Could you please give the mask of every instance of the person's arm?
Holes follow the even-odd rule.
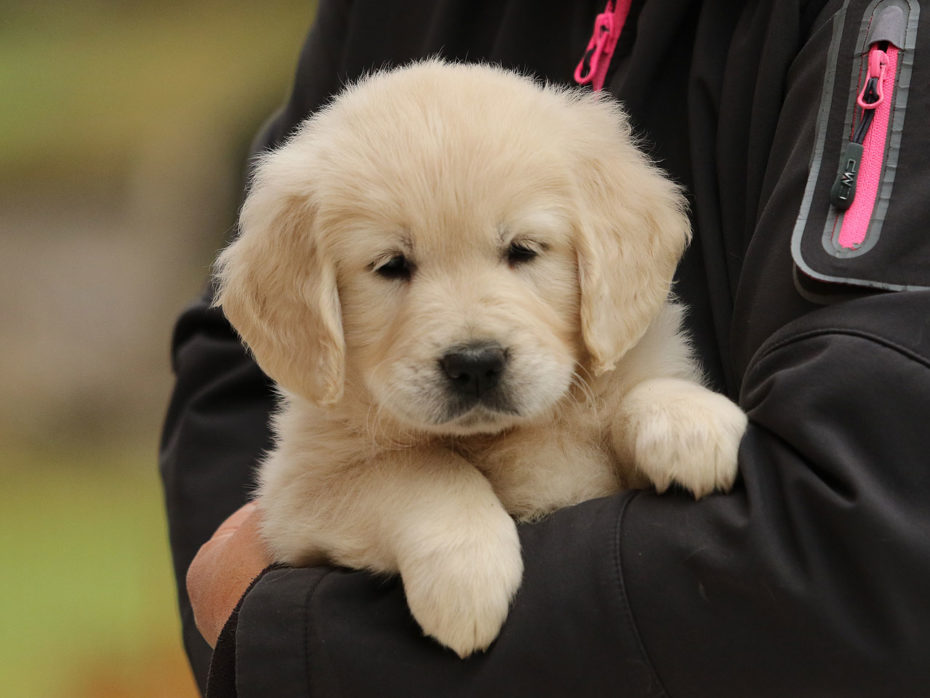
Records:
[[[915,293],[866,299],[816,312],[775,336],[750,365],[742,398],[752,421],[741,454],[743,484],[737,492],[696,502],[685,496],[634,493],[582,504],[520,531],[527,572],[506,625],[489,652],[464,662],[423,637],[407,612],[400,584],[341,569],[281,569],[266,574],[245,598],[239,611],[235,646],[240,696],[259,696],[267,685],[288,685],[290,695],[470,696],[475,695],[610,695],[618,691],[634,696],[870,696],[919,695],[929,686],[927,581],[930,577],[930,470],[927,466],[930,432],[925,427],[930,381],[930,293]]]

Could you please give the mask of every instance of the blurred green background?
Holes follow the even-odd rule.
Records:
[[[173,318],[204,282],[213,256],[233,222],[247,145],[262,121],[284,98],[315,3],[295,0],[199,0],[123,3],[112,0],[0,2],[0,399],[0,694],[17,698],[197,695],[181,647],[156,459],[160,422],[171,385],[168,349]]]

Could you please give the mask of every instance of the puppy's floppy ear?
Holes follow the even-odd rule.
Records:
[[[311,193],[312,184],[307,180],[308,164],[306,156],[300,157],[290,146],[266,155],[258,163],[249,193],[240,215],[238,237],[220,255],[216,264],[218,287],[216,301],[252,351],[259,366],[282,386],[319,404],[331,404],[339,400],[343,391],[345,349],[334,265],[322,248]]]
[[[575,103],[582,115],[578,125],[586,130],[578,136],[584,141],[583,154],[578,177],[581,207],[577,246],[581,295],[581,329],[595,375],[610,370],[623,355],[639,341],[668,298],[675,268],[690,238],[690,227],[683,193],[633,143],[627,118],[618,105],[600,96],[587,94]]]

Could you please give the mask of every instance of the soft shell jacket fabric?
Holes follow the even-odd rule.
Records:
[[[829,696],[917,696],[930,694],[930,392],[930,176],[930,8],[914,0],[777,0],[731,1],[649,0],[632,4],[604,86],[623,101],[652,155],[689,191],[696,237],[679,269],[676,293],[689,304],[688,326],[712,384],[739,401],[751,419],[740,453],[740,479],[734,492],[694,501],[680,493],[631,492],[578,505],[521,530],[526,576],[500,637],[488,652],[463,661],[422,636],[406,608],[401,583],[339,568],[270,569],[246,593],[213,656],[194,628],[183,582],[189,561],[223,518],[247,499],[257,458],[269,442],[267,421],[274,393],[207,294],[180,316],[172,344],[177,383],[165,424],[161,461],[187,652],[202,688],[213,660],[210,695],[269,696]],[[371,69],[437,54],[453,59],[494,62],[569,84],[602,3],[529,0],[323,0],[300,59],[292,97],[261,138],[259,148],[273,146],[346,83]],[[878,86],[888,103],[874,104]]]

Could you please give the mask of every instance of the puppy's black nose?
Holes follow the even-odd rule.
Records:
[[[496,343],[481,342],[456,347],[445,354],[440,360],[440,364],[455,392],[463,396],[478,397],[497,386],[507,360],[505,349]]]

